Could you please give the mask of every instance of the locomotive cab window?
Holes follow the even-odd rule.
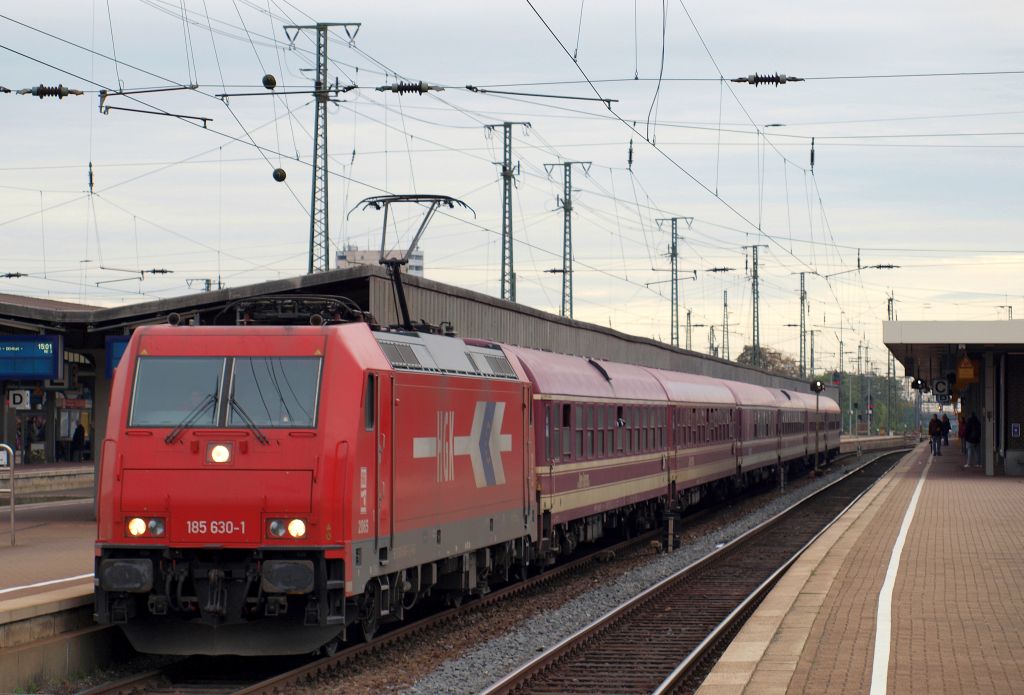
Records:
[[[245,426],[248,419],[260,427],[310,428],[315,426],[321,359],[317,357],[239,357],[234,359],[234,365],[227,419],[227,426]]]
[[[193,427],[211,427],[215,425],[225,365],[224,357],[147,357],[138,358],[129,426],[140,427],[175,427],[184,422]]]
[[[166,357],[146,356],[138,358],[129,423],[133,427],[224,427],[309,428],[315,426],[321,357]]]

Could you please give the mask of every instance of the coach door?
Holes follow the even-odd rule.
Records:
[[[744,458],[744,449],[745,441],[748,436],[747,428],[750,426],[746,423],[750,418],[749,414],[742,408],[737,407],[734,411],[734,419],[735,423],[734,430],[734,447],[736,462],[736,470],[741,472]]]

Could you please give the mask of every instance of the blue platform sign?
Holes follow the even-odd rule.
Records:
[[[37,380],[56,379],[60,377],[63,358],[63,341],[61,336],[41,335],[2,335],[0,339],[0,379],[15,380]]]
[[[118,365],[125,351],[130,339],[128,335],[120,336],[107,336],[105,340],[106,356],[106,375],[108,379],[112,378],[114,370]]]

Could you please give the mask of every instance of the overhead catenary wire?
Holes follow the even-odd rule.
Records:
[[[404,104],[398,105],[392,105],[392,107],[397,106],[401,107],[401,115],[405,118],[400,121],[400,119],[392,119],[392,123],[399,121],[401,122],[401,129],[404,137],[409,138],[414,131],[410,130],[408,126],[413,123],[413,112],[409,105]],[[812,246],[801,246],[799,242],[790,245],[790,250],[794,251],[798,254],[802,253],[811,248],[822,248],[823,243],[822,239],[814,239],[812,242]],[[603,211],[611,207],[611,205],[620,206],[618,205],[624,204],[614,194],[609,198],[607,200],[607,204],[602,203],[601,201],[593,200],[589,202],[599,203],[595,209]],[[628,226],[632,229],[635,224],[632,219],[632,210],[635,209],[634,205],[638,208],[646,206],[647,204],[642,198],[638,201],[634,201],[629,204],[629,211],[626,216],[627,219],[621,220],[624,222],[629,222]],[[818,201],[819,209],[815,216],[821,218],[821,222],[825,222],[827,219],[827,215],[823,214],[824,212],[820,205],[820,200]],[[561,139],[551,138],[558,143],[558,148],[564,150],[564,146]],[[407,155],[417,151],[408,146],[409,141],[407,138]],[[362,117],[357,117],[353,111],[353,119],[357,122],[362,120]],[[363,104],[374,103],[368,100],[360,100]],[[415,137],[418,141],[420,138],[420,133],[416,131]],[[600,194],[591,191],[588,195],[595,196]],[[589,216],[590,213],[586,212],[581,206],[581,212]],[[251,3],[241,2],[245,6],[251,6]],[[622,233],[620,230],[619,235],[620,243],[622,240]],[[441,142],[447,142],[447,138],[440,138]],[[665,139],[663,138],[658,143],[660,146]],[[351,175],[350,171],[346,170],[344,173]],[[819,229],[825,229],[820,224],[819,222]],[[590,187],[589,184],[585,184],[589,191]],[[279,144],[277,149],[279,152],[281,148]],[[609,168],[609,172],[611,176],[612,168]],[[269,12],[269,4],[268,2],[267,12]],[[639,222],[641,218],[637,217],[637,222]],[[350,180],[349,184],[354,185]],[[710,130],[714,131],[716,129],[712,128]],[[821,234],[826,234],[823,230]],[[606,181],[604,185],[608,185]],[[46,202],[50,202],[49,198]],[[707,231],[709,228],[705,226]],[[179,20],[180,18],[180,11],[179,13]],[[292,123],[291,119],[289,122]],[[615,227],[614,223],[612,226]],[[367,151],[369,154],[369,149]],[[697,243],[702,243],[698,241]]]

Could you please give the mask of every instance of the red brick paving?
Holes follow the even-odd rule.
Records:
[[[985,478],[978,469],[961,470],[962,459],[955,445],[933,460],[908,536],[894,589],[892,641],[888,680],[890,693],[1022,693],[1024,687],[1024,478]],[[900,524],[929,453],[922,445],[852,509],[849,518],[824,535],[788,573],[743,630],[702,687],[701,695],[796,693],[867,693],[870,688],[878,595]]]

